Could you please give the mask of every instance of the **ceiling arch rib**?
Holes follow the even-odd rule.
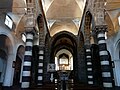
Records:
[[[54,0],[52,4],[50,6],[47,12],[46,13],[47,19],[59,19],[57,20],[64,18],[62,19],[67,18],[78,18],[79,17],[80,19],[82,11],[81,10],[75,0]]]
[[[63,49],[59,50],[56,54],[57,58],[58,57],[62,54],[63,54],[63,52],[71,57],[72,56],[71,52],[65,49]]]
[[[85,4],[86,0],[42,0],[42,2],[43,8],[45,13],[48,26],[51,37],[52,36],[59,32],[63,31],[67,31],[73,33],[75,35],[79,34],[78,33],[81,20],[84,9]]]
[[[53,2],[55,0],[42,0],[43,9],[46,15],[46,10],[47,12],[50,6]]]
[[[75,35],[79,34],[78,33],[78,29],[75,24],[71,21],[66,21],[68,20],[64,21],[59,21],[61,22],[56,21],[52,26],[50,30],[50,35],[53,36],[57,33],[61,32],[62,31],[67,31],[73,33]]]

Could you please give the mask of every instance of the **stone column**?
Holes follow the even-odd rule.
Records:
[[[87,74],[88,84],[92,84],[90,85],[94,84],[93,79],[93,67],[91,57],[92,59],[91,54],[91,50],[89,45],[87,46],[86,47],[86,60],[87,70]]]
[[[112,82],[113,81],[112,78],[112,66],[110,66],[110,61],[107,59],[109,59],[108,56],[107,48],[105,38],[105,33],[107,29],[107,26],[105,25],[98,25],[94,28],[96,29],[98,42],[99,48],[100,61],[101,65],[102,77],[103,82],[102,80],[103,84],[103,87],[107,89],[108,87],[110,89],[111,87],[111,90],[112,90],[113,85]]]
[[[91,58],[92,60],[91,55],[91,51],[90,46],[91,48],[90,42],[91,32],[90,34],[91,24],[91,19],[90,12],[86,12],[85,19],[85,24],[84,29],[85,27],[84,33],[85,33],[84,37],[85,35],[85,46],[86,60],[87,74],[87,76],[88,84],[92,84],[90,85],[94,84],[93,79],[93,67],[92,62]]]
[[[24,28],[25,26],[26,30],[26,33],[27,31],[26,36],[26,42],[25,53],[23,67],[22,79],[22,83],[21,87],[24,88],[29,88],[30,87],[31,73],[31,67],[32,53],[33,41],[33,37],[35,32],[34,27],[35,29],[35,13],[36,15],[35,8],[35,0],[26,0],[27,7],[27,11],[25,15],[26,20]]]
[[[39,50],[39,55],[38,68],[38,83],[36,84],[41,85],[43,84],[43,66],[44,54],[44,48],[40,47]]]
[[[25,52],[23,66],[22,79],[21,88],[29,88],[30,87],[31,73],[31,67],[32,53],[33,39],[33,32],[31,31],[29,32],[27,32],[26,35],[26,43]],[[31,29],[32,29],[32,28],[31,27]]]
[[[43,63],[44,59],[44,54],[45,40],[44,27],[44,22],[42,14],[41,13],[38,17],[38,21],[39,35],[39,59],[38,63],[39,61],[38,66],[38,83],[36,84],[41,85],[43,84],[43,72],[44,68],[43,70],[44,66],[43,68],[44,64],[43,66],[44,62]]]

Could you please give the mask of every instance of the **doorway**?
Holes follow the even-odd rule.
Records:
[[[24,46],[20,45],[18,48],[16,56],[16,61],[13,61],[12,67],[14,68],[14,72],[13,83],[14,86],[19,86],[21,81],[22,74],[21,71],[22,65],[22,61],[24,57],[24,54],[25,50]]]
[[[16,85],[19,85],[20,84],[21,65],[22,65],[22,62],[18,55],[16,56],[16,61],[12,63],[15,64],[13,65],[14,68],[15,68],[15,71],[14,71],[14,79],[13,79],[13,85],[17,86]],[[14,65],[16,65],[14,66]]]

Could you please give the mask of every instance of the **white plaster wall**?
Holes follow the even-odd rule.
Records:
[[[115,80],[115,84],[116,86],[120,86],[120,59],[118,60],[114,60],[115,67],[114,70]]]
[[[120,41],[120,31],[117,33],[112,37],[107,40],[107,45],[108,51],[109,51],[111,55],[112,61],[114,61],[115,68],[114,66],[113,70],[114,74],[115,84],[116,86],[120,86],[120,62],[119,53],[120,47],[119,49],[120,45],[119,47],[120,43],[119,45]]]
[[[7,65],[6,64],[6,69],[4,77],[3,86],[10,86],[11,84],[10,85],[11,81],[11,77],[13,70],[12,72],[13,68],[12,70],[11,65],[10,59],[11,60],[13,61],[14,59],[8,56]],[[1,24],[0,27],[0,35],[3,34],[1,35],[5,35],[12,38],[12,36],[10,34],[10,30],[6,29],[8,28],[3,26]],[[13,44],[13,41],[10,42]],[[12,51],[11,50],[11,52],[12,52]]]
[[[12,68],[12,64],[14,59],[14,55],[12,54],[11,53],[8,57],[6,71],[5,76],[3,84],[3,86],[12,86],[13,76],[14,72],[14,68]]]
[[[5,60],[1,58],[0,59],[0,70],[1,74],[0,79],[1,84],[3,82],[6,69],[6,60]]]
[[[10,40],[12,44],[10,47],[11,47],[10,50],[10,52],[8,54],[7,64],[5,73],[3,82],[3,86],[12,86],[13,84],[14,70],[13,66],[12,68],[13,61],[17,60],[16,59],[16,56],[17,50],[19,46],[20,45],[24,45],[23,41],[15,37],[16,36],[12,33],[11,32],[4,24],[2,25],[1,23],[4,23],[1,19],[0,23],[0,35],[3,34],[1,35],[6,35]]]

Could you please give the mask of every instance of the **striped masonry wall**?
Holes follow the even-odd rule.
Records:
[[[112,82],[113,81],[112,78],[111,72],[112,74],[111,69],[112,66],[110,66],[110,63],[108,59],[108,55],[106,43],[105,38],[105,32],[107,28],[103,26],[104,27],[96,27],[96,30],[98,30],[97,34],[98,33],[97,35],[99,48],[99,52],[101,64],[102,75],[103,81],[103,87],[106,88],[112,88],[113,87]]]
[[[38,83],[36,84],[41,85],[43,84],[43,65],[44,53],[44,49],[40,49],[39,52],[39,57],[38,70]]]
[[[31,72],[31,67],[32,53],[33,39],[33,33],[30,32],[26,34],[26,45],[25,50],[24,61],[23,66],[22,79],[21,88],[29,88],[30,86]]]
[[[91,58],[91,52],[90,48],[87,48],[86,51],[86,57],[87,69],[87,74],[88,84],[93,85],[94,84],[93,79],[93,70],[92,66],[93,68]]]

